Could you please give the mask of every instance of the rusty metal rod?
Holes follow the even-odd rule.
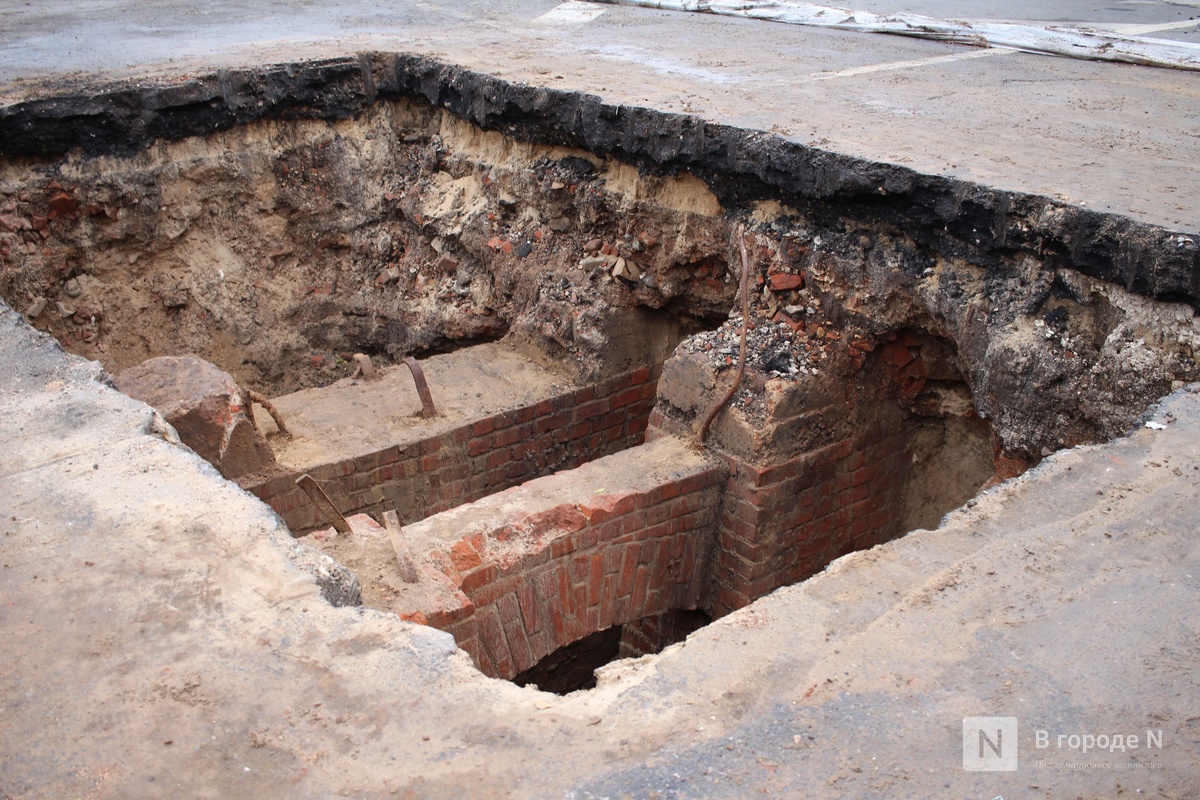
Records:
[[[246,391],[248,397],[251,402],[256,403],[266,410],[275,422],[280,433],[286,436],[292,436],[279,412],[265,396],[256,391],[248,388]]]
[[[399,520],[397,512],[393,510],[384,511],[383,516],[387,532],[398,563],[402,579],[407,583],[416,583],[418,579],[418,573],[410,552],[407,546],[401,537]]]
[[[437,413],[423,370],[414,358],[410,356],[405,358],[403,363],[407,366],[412,374],[422,405],[422,416],[426,418],[434,418]]]
[[[344,516],[338,511],[319,484],[307,473],[296,479],[295,483],[303,490],[326,519],[339,534],[351,534],[351,528]]]
[[[740,291],[742,298],[742,322],[740,338],[739,359],[738,370],[733,383],[725,395],[709,412],[698,433],[698,443],[703,446],[711,424],[719,413],[733,398],[743,378],[746,364],[747,339],[749,308],[748,279],[749,269],[744,237],[744,225],[739,225],[738,232],[738,242],[742,268]]]

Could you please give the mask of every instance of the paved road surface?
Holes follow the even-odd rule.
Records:
[[[1200,228],[1200,73],[983,50],[929,41],[616,6],[564,20],[544,16],[560,5],[554,0],[455,3],[294,0],[208,2],[105,0],[87,2],[0,0],[0,103],[45,91],[43,79],[116,79],[377,49],[424,53],[518,81],[587,90],[612,102],[645,105],[772,132],[821,147],[1005,188],[1032,191],[1195,233]],[[1200,18],[1200,2],[1008,2],[913,0],[871,10],[1033,21],[1053,16],[1056,21],[1149,27],[1174,26],[1153,34],[1200,42],[1192,17]]]

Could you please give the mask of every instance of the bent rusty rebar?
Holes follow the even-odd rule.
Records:
[[[742,266],[740,289],[742,300],[742,321],[740,339],[738,371],[732,384],[724,396],[709,412],[700,429],[697,438],[698,444],[703,445],[707,436],[710,426],[718,414],[733,398],[744,376],[746,363],[747,339],[749,308],[748,280],[749,269],[744,237],[744,225],[738,225],[738,243]]]
[[[278,429],[279,433],[290,437],[291,435],[282,417],[278,411],[266,397],[257,391],[250,389],[246,389],[246,394],[250,401],[259,405],[272,417]],[[253,419],[252,413],[250,418]]]
[[[422,416],[427,419],[438,415],[422,368],[412,356],[405,358],[403,362],[409,369],[412,374],[422,405]]]

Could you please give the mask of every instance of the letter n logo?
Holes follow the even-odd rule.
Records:
[[[968,717],[963,719],[963,769],[970,771],[1016,771],[1018,764],[1017,718],[1013,717]]]

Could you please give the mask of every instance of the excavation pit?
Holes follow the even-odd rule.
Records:
[[[346,515],[398,512],[421,579],[403,583],[387,532],[362,517],[349,537],[310,536],[361,577],[365,603],[450,631],[486,675],[514,679],[587,637],[682,612],[720,617],[825,568],[832,560],[937,522],[986,483],[1012,477],[1058,449],[1106,440],[1127,430],[1151,401],[1197,376],[1193,253],[1177,234],[1041,199],[854,161],[777,139],[641,109],[609,109],[593,98],[552,96],[417,59],[380,55],[283,69],[307,111],[226,118],[228,86],[241,85],[241,108],[251,108],[279,74],[223,76],[219,93],[201,80],[184,91],[210,97],[190,128],[158,129],[130,154],[128,142],[80,135],[100,123],[80,112],[40,145],[18,141],[22,158],[4,164],[1,294],[35,326],[114,372],[153,356],[197,353],[274,400],[295,436],[270,435],[277,466],[242,480],[300,535],[324,525],[294,479],[310,473]],[[693,447],[697,427],[732,380],[743,328],[750,342],[746,382],[717,415],[705,447]],[[401,359],[419,356],[441,413],[426,420]],[[751,314],[734,313],[739,274],[736,230],[744,225],[749,250]],[[369,354],[385,374],[378,382],[350,379],[355,354]],[[161,115],[193,108],[158,87]]]

